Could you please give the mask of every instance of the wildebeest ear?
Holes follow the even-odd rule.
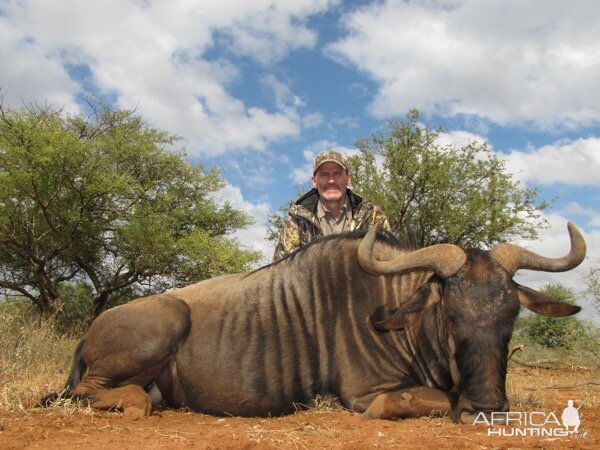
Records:
[[[427,303],[428,301],[432,299],[434,290],[434,283],[427,283],[419,289],[405,302],[401,306],[394,310],[390,311],[391,316],[375,322],[374,326],[377,331],[385,331],[402,329],[410,323],[415,314],[421,311]]]
[[[517,285],[518,298],[522,306],[523,306],[535,313],[550,317],[558,317],[569,316],[578,313],[581,309],[581,307],[556,300],[546,295],[524,286]]]

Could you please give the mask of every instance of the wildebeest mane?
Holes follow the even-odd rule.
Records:
[[[253,272],[294,259],[307,251],[314,246],[321,245],[326,242],[332,241],[353,240],[362,240],[366,234],[368,230],[355,230],[337,234],[318,237],[306,245],[298,249],[279,260],[262,267]],[[404,250],[413,251],[422,248],[418,245],[415,233],[406,232],[399,238],[390,232],[384,230],[380,230],[377,235],[377,241],[384,244],[400,250]]]

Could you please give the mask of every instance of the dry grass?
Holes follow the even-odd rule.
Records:
[[[520,410],[547,410],[565,406],[568,399],[584,402],[589,407],[600,407],[600,373],[599,369],[575,368],[569,369],[561,368],[557,369],[529,368],[517,367],[513,365],[509,369],[506,382],[507,392],[513,409]]]
[[[77,339],[59,336],[55,331],[52,322],[37,320],[25,310],[15,310],[4,306],[0,311],[0,334],[2,341],[0,348],[0,408],[11,410],[26,409],[34,405],[46,394],[51,391],[55,391],[64,385]]]

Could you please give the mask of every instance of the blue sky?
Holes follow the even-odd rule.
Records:
[[[442,141],[459,145],[475,140],[488,143],[524,185],[539,188],[542,200],[559,196],[552,210],[545,212],[551,228],[541,232],[538,242],[517,242],[548,256],[559,256],[568,250],[566,220],[577,222],[588,242],[588,260],[574,272],[552,275],[528,272],[520,275],[522,281],[534,286],[557,280],[579,290],[590,264],[600,264],[600,9],[592,1],[518,0],[424,0],[420,1],[260,0],[97,0],[90,2],[71,0],[0,0],[0,83],[5,107],[33,101],[51,103],[74,113],[82,111],[81,97],[92,94],[123,108],[135,107],[152,125],[179,135],[191,159],[223,167],[228,186],[219,195],[255,217],[257,225],[238,234],[242,243],[263,250],[267,261],[273,246],[264,240],[268,216],[308,185],[311,160],[318,151],[334,147],[351,154],[357,139],[382,130],[388,118],[404,118],[409,108],[418,108],[428,126],[443,125],[447,130]]]

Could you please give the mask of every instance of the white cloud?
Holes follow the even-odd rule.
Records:
[[[277,106],[281,109],[290,108],[295,108],[304,106],[304,103],[298,96],[294,95],[288,85],[271,74],[262,77],[260,81],[266,91],[270,92],[274,98]]]
[[[561,214],[562,214],[568,217],[575,216],[581,217],[583,219],[587,220],[588,226],[600,229],[600,210],[584,206],[576,202],[571,202],[561,210]],[[600,252],[598,252],[598,256],[600,257]]]
[[[582,138],[574,140],[561,140],[549,145],[538,148],[529,148],[524,151],[514,150],[507,154],[497,153],[498,157],[503,158],[506,162],[506,172],[513,174],[515,178],[524,183],[536,183],[547,185],[562,183],[574,186],[596,186],[600,184],[600,138]],[[466,131],[441,132],[436,140],[436,144],[442,146],[462,147],[474,142],[478,144],[489,144],[486,137]]]
[[[234,235],[243,246],[262,252],[263,257],[259,264],[266,264],[271,261],[275,245],[265,239],[268,226],[268,220],[270,216],[270,205],[264,202],[258,203],[253,203],[245,200],[239,187],[228,184],[222,189],[215,196],[219,201],[228,202],[235,208],[245,212],[255,219],[255,223],[246,229],[237,231]]]
[[[473,143],[482,144],[487,144],[487,139],[483,137],[473,133],[465,131],[453,131],[451,132],[444,132],[439,134],[436,140],[436,144],[442,147],[450,146],[458,148],[461,148]]]
[[[92,2],[31,0],[27,2],[11,2],[4,6],[0,22],[0,36],[3,44],[0,50],[0,81],[7,104],[15,106],[22,102],[45,100],[76,112],[76,95],[84,89],[67,73],[70,65],[87,66],[99,94],[111,93],[117,97],[119,106],[126,108],[138,105],[138,111],[156,126],[186,137],[190,154],[217,154],[236,149],[264,149],[270,142],[299,134],[302,119],[297,113],[298,104],[274,104],[274,110],[246,105],[230,93],[228,86],[242,75],[231,61],[206,59],[206,54],[216,45],[226,46],[230,52],[249,58],[263,65],[278,61],[294,49],[314,47],[317,37],[306,25],[307,18],[337,4],[338,0],[300,0],[293,2],[230,0],[127,2],[116,0],[99,0]]]
[[[366,73],[379,84],[379,90],[371,105],[371,112],[378,117],[402,114],[414,106],[424,111],[450,115],[460,114],[481,116],[499,124],[533,122],[541,126],[567,126],[579,123],[597,123],[600,115],[600,91],[597,86],[600,75],[600,11],[593,2],[571,2],[567,8],[562,0],[511,1],[501,0],[410,1],[388,0],[383,2],[375,2],[349,12],[342,21],[348,35],[326,47],[327,54],[340,62],[353,66]]]
[[[231,40],[230,51],[243,55],[251,56],[263,64],[269,64],[281,59],[291,50],[304,47],[313,47],[316,42],[316,36],[314,32],[301,24],[296,23],[295,18],[301,17],[308,12],[306,2],[276,2],[272,1],[252,2],[241,0],[232,5],[232,10],[242,6],[246,13],[241,17],[237,17],[229,24],[223,30]],[[316,5],[314,1],[310,6],[320,8],[324,7],[331,2],[323,1]]]
[[[32,41],[26,32],[13,24],[5,17],[0,15],[0,69],[0,86],[3,99],[8,105],[19,106],[23,103],[29,103],[44,100],[53,105],[63,106],[72,111],[77,111],[77,107],[73,99],[79,88],[77,84],[71,80],[60,61],[47,53],[43,47]]]
[[[584,138],[573,141],[562,141],[527,152],[513,151],[505,157],[507,162],[507,170],[515,174],[518,179],[525,182],[535,182],[543,184],[564,183],[576,186],[600,186],[600,138]]]

